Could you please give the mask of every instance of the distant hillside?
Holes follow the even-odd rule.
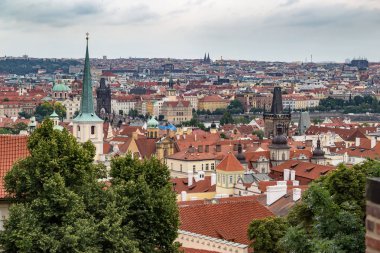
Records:
[[[23,75],[30,73],[37,73],[37,69],[46,69],[47,73],[52,73],[58,69],[63,69],[64,73],[68,73],[69,65],[77,65],[81,63],[76,60],[70,60],[48,59],[7,59],[0,61],[0,73],[14,74]]]

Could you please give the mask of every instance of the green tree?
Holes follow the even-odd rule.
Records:
[[[33,116],[23,111],[21,111],[20,113],[19,111],[19,116],[26,119],[32,118],[30,117]]]
[[[227,108],[230,112],[232,114],[239,114],[244,113],[244,108],[243,104],[238,100],[236,99],[231,101]]]
[[[259,220],[253,220],[250,224],[248,230],[248,238],[252,241],[251,245],[254,249],[255,252],[262,253],[270,252],[275,253],[282,252],[277,246],[277,242],[284,236],[287,228],[287,224],[284,218],[278,217],[269,217]]]
[[[254,130],[252,134],[257,136],[260,140],[263,140],[264,134],[265,133],[261,130]]]
[[[222,125],[229,124],[233,124],[234,122],[234,121],[231,115],[228,111],[225,111],[221,119],[220,120],[220,124]]]
[[[13,131],[11,131],[15,134],[19,134],[21,132],[19,131],[26,130],[27,130],[28,126],[28,125],[23,122],[20,122],[18,123],[13,126]]]
[[[66,109],[61,103],[57,102],[54,103],[54,105],[48,102],[45,102],[36,107],[35,116],[41,121],[44,119],[49,117],[53,112],[55,109],[55,111],[61,119],[66,117]]]
[[[14,205],[10,206],[9,217],[5,224],[5,230],[0,233],[0,241],[3,252],[138,252],[137,244],[134,240],[130,225],[122,225],[122,217],[116,205],[118,197],[112,189],[105,189],[105,184],[97,181],[106,174],[104,166],[94,164],[95,147],[89,142],[82,144],[77,143],[76,139],[66,130],[61,131],[53,130],[53,123],[49,120],[45,120],[40,127],[35,130],[28,140],[28,148],[30,152],[30,156],[16,163],[5,177],[5,188],[13,197]]]
[[[144,160],[133,159],[130,154],[126,156],[113,159],[111,166],[112,188],[118,193],[119,199],[118,201],[120,210],[124,210],[125,203],[129,203],[129,212],[125,215],[123,223],[128,224],[132,220],[132,225],[135,230],[134,236],[139,243],[139,249],[143,252],[177,252],[177,245],[173,242],[177,237],[177,230],[179,225],[178,212],[176,201],[176,196],[172,189],[172,185],[170,182],[170,174],[167,166],[156,159]]]
[[[311,184],[309,189],[303,195],[302,202],[292,209],[287,218],[288,222],[291,226],[287,231],[285,235],[280,241],[279,245],[287,252],[365,252],[364,238],[365,234],[365,226],[364,222],[365,212],[365,202],[364,198],[365,188],[365,181],[367,177],[376,177],[380,176],[380,161],[367,160],[366,162],[354,166],[350,168],[340,165],[335,170]],[[305,238],[304,239],[290,243],[291,238]]]

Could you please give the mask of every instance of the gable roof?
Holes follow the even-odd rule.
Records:
[[[27,136],[11,135],[0,135],[0,198],[6,198],[7,194],[4,188],[4,178],[8,171],[10,171],[12,167],[18,160],[29,156],[29,151],[27,147]]]
[[[288,169],[295,170],[296,180],[298,176],[299,177],[305,178],[307,179],[314,180],[320,177],[321,176],[326,174],[332,170],[336,168],[335,167],[326,165],[319,165],[314,163],[298,161],[299,160],[289,160],[277,166],[272,167],[272,171],[280,172],[283,173],[284,169]]]
[[[205,176],[203,180],[195,181],[197,180],[193,179],[193,184],[190,186],[188,186],[188,179],[186,178],[173,178],[170,180],[173,184],[173,188],[176,193],[179,194],[183,191],[185,191],[188,193],[194,193],[211,192],[215,192],[216,190],[216,184],[212,185],[211,184],[211,176]]]
[[[254,198],[246,198],[234,197],[235,201],[225,202],[221,202],[218,204],[200,204],[180,206],[179,208],[181,225],[180,224],[180,229],[217,238],[244,244],[249,244],[249,240],[247,236],[248,227],[251,221],[255,219],[261,219],[269,216],[273,216],[273,213],[263,206]]]
[[[227,171],[244,171],[244,169],[240,162],[237,159],[234,154],[230,153],[228,153],[226,157],[220,162],[216,168],[216,170]]]

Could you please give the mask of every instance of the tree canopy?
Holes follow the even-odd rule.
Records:
[[[56,102],[53,104],[52,104],[48,102],[44,102],[36,107],[35,115],[37,120],[40,121],[41,121],[44,119],[49,117],[53,112],[55,109],[55,111],[61,119],[62,118],[66,117],[66,109],[60,102]]]
[[[178,213],[174,194],[171,190],[166,166],[155,160],[137,161],[128,156],[114,160],[111,171],[114,178],[109,185],[100,180],[107,175],[104,165],[94,163],[95,148],[91,142],[81,144],[67,131],[53,130],[53,122],[46,120],[33,132],[28,141],[30,156],[16,163],[5,177],[5,185],[7,192],[11,194],[14,203],[10,208],[9,217],[4,226],[5,230],[0,233],[0,242],[5,252],[175,252],[177,248],[173,242],[177,235],[178,223]]]
[[[255,252],[278,252],[291,253],[350,252],[365,253],[365,201],[364,197],[366,180],[367,177],[380,177],[380,161],[368,160],[367,161],[349,168],[343,165],[339,165],[337,169],[324,176],[310,184],[309,190],[304,191],[301,202],[294,206],[286,218],[269,218],[252,222],[249,227],[248,234]]]

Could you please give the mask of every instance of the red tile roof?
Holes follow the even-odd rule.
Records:
[[[219,253],[216,251],[203,250],[190,248],[180,247],[180,251],[181,249],[183,253]]]
[[[173,188],[176,193],[179,194],[183,191],[185,191],[188,193],[194,193],[211,192],[215,192],[216,190],[216,186],[215,184],[211,186],[211,176],[207,176],[203,179],[205,180],[199,180],[197,183],[194,178],[193,180],[193,184],[190,186],[188,186],[188,179],[186,178],[174,178],[170,180],[173,184]]]
[[[237,159],[234,154],[230,153],[228,153],[226,157],[219,163],[216,169],[218,170],[227,171],[244,171],[244,169],[240,162]]]
[[[244,198],[236,197],[235,201],[227,202],[222,202],[218,204],[206,204],[182,206],[179,207],[181,224],[180,229],[217,238],[244,244],[249,244],[247,233],[248,227],[251,221],[255,219],[261,219],[269,216],[273,216],[273,213],[263,206],[254,198]]]
[[[4,198],[7,194],[4,188],[4,178],[6,174],[18,160],[27,157],[29,153],[27,146],[27,136],[9,135],[0,135],[0,198]]]
[[[300,177],[312,180],[314,180],[327,173],[336,168],[332,166],[322,165],[320,165],[308,162],[303,162],[295,160],[289,160],[277,166],[272,167],[272,171],[280,172],[283,173],[284,169],[291,169],[296,171],[296,181],[298,176],[299,177]]]

